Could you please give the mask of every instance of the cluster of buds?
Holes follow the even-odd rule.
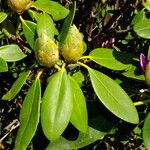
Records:
[[[70,27],[69,31],[65,40],[62,46],[60,47],[60,51],[66,62],[72,63],[76,63],[82,55],[86,49],[86,46],[83,40],[83,36],[76,27],[75,25],[74,25]]]
[[[145,80],[148,86],[149,85],[150,87],[150,48],[148,52],[147,59],[144,54],[141,53],[140,56],[140,63],[142,71],[145,76]]]
[[[49,68],[55,65],[57,62],[59,58],[59,51],[60,49],[60,54],[64,57],[65,61],[69,63],[75,63],[79,60],[86,48],[86,46],[83,40],[83,36],[76,27],[74,24],[70,29],[64,42],[60,48],[58,48],[58,47],[53,40],[52,40],[46,35],[44,33],[38,38],[37,39],[35,43],[35,56],[38,63],[42,66],[48,67]]]
[[[30,8],[32,4],[32,0],[8,0],[8,3],[11,9],[17,13],[22,13]]]
[[[43,33],[44,34],[40,34],[42,35],[38,38],[37,39],[35,43],[35,56],[38,63],[42,66],[48,67],[49,68],[55,65],[59,58],[59,54],[58,47],[53,40],[50,39],[47,35]]]

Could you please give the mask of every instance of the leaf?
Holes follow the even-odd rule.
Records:
[[[65,41],[66,38],[68,33],[73,21],[75,15],[76,7],[76,1],[74,1],[74,2],[70,11],[70,12],[66,18],[64,22],[60,33],[59,40],[59,46],[61,47],[62,46],[64,41]]]
[[[52,15],[53,19],[56,21],[64,18],[68,15],[69,11],[69,10],[64,7],[57,2],[48,0],[38,0],[34,2],[32,6],[33,7],[39,10],[41,10],[51,15]]]
[[[137,35],[141,37],[146,39],[150,39],[150,20],[149,20],[145,18],[144,20],[139,21],[139,23],[136,23],[134,27],[133,28]]]
[[[149,12],[150,10],[150,3],[146,2],[144,2],[143,5]]]
[[[38,21],[40,17],[42,14],[30,9],[29,8],[28,12],[32,19]]]
[[[42,33],[45,33],[49,38],[54,39],[54,35],[55,29],[54,23],[50,16],[47,14],[42,14],[39,19],[37,23],[37,32],[39,37]],[[43,25],[44,22],[44,27]]]
[[[139,121],[139,119],[137,111],[134,105],[129,97],[125,92],[117,83],[107,76],[102,73],[92,69],[89,69],[90,78],[95,92],[99,99],[109,111],[110,111],[118,117],[130,123],[137,124]]]
[[[19,47],[20,46],[18,46],[14,44],[10,44],[12,45],[8,45],[2,46],[0,48],[0,57],[6,61],[8,62],[12,62],[20,60],[24,58],[25,56],[26,58],[26,56]]]
[[[99,131],[91,127],[89,127],[87,132],[85,133],[80,132],[79,136],[77,140],[73,141],[68,140],[62,137],[55,142],[51,143],[50,143],[46,149],[47,150],[57,150],[55,149],[62,150],[71,150],[81,148],[86,146],[98,140],[103,138],[106,133],[104,132]]]
[[[26,150],[26,149],[29,144],[35,133],[39,122],[40,112],[40,106],[41,92],[40,81],[38,77],[33,83],[28,92],[23,103],[23,105],[20,114],[20,126],[17,135],[15,143],[15,150]]]
[[[23,18],[21,18],[22,26],[24,35],[28,43],[31,47],[33,50],[35,41],[36,29],[36,24],[34,22],[26,20],[23,20]]]
[[[80,88],[83,84],[84,79],[85,80],[83,73],[80,71],[76,72],[71,76],[75,79],[73,80],[77,80],[75,81],[79,84]]]
[[[131,25],[135,25],[136,24],[142,20],[146,19],[145,18],[145,16],[144,9],[143,9],[137,13],[134,17],[131,23]]]
[[[72,77],[68,77],[70,78],[72,93],[73,93],[73,107],[71,116],[70,120],[71,122],[79,131],[86,132],[88,127],[88,118],[86,104],[85,99],[83,93],[78,84]]]
[[[150,113],[148,113],[148,114],[145,121],[143,129],[143,138],[145,146],[147,150],[150,150]]]
[[[115,50],[110,49],[106,48],[97,48],[92,51],[91,50],[89,57],[90,55],[90,59],[91,59],[98,64],[113,70],[125,70],[128,66],[129,68],[132,58],[129,54],[122,53]]]
[[[0,72],[7,72],[8,71],[8,67],[7,63],[4,59],[0,58]]]
[[[136,65],[131,65],[128,69],[128,70],[123,73],[122,74],[127,77],[130,78],[138,80],[145,80],[145,78],[143,74],[141,74],[139,67],[135,66]]]
[[[7,18],[7,14],[3,12],[0,12],[0,23],[1,23]]]
[[[48,139],[53,141],[59,138],[67,126],[69,122],[71,114],[72,108],[72,93],[70,85],[70,81],[65,71],[61,71],[56,73],[49,78],[49,81],[45,91],[44,94],[42,101],[41,116],[42,130],[43,128],[44,133]]]
[[[3,94],[2,100],[10,100],[14,98],[20,91],[22,87],[27,79],[31,71],[28,71],[20,73],[19,77],[13,84],[10,90],[4,95]]]

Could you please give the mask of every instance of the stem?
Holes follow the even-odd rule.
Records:
[[[66,66],[65,62],[62,66],[61,71],[64,71],[65,69],[65,64]]]
[[[12,36],[12,34],[11,34],[4,28],[2,28],[2,32],[9,38],[13,37]]]
[[[19,17],[22,23],[23,21],[24,23],[24,20],[21,15]]]
[[[93,57],[89,56],[82,56],[82,58],[81,56],[79,60],[84,59],[91,59]]]
[[[145,100],[143,101],[139,101],[134,103],[135,106],[138,106],[143,105],[149,103],[150,103],[150,100]]]
[[[56,63],[54,67],[57,69],[59,70],[57,71],[61,71],[61,69]]]
[[[39,79],[43,71],[44,70],[40,70],[38,73],[37,77],[35,78],[38,79]]]
[[[67,64],[64,63],[61,68],[60,68],[56,63],[54,67],[57,69],[59,70],[57,71],[62,71],[62,73],[65,69],[65,65]]]
[[[91,68],[84,64],[80,62],[78,62],[76,63],[82,66],[88,70],[92,69]]]

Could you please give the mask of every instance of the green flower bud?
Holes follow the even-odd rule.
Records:
[[[65,40],[63,44],[60,48],[61,53],[64,58],[67,61],[65,62],[73,63],[77,62],[82,55],[86,48],[85,44],[83,40],[83,36],[76,27],[74,24],[73,27],[72,25]]]
[[[148,86],[150,86],[150,63],[149,61],[146,65],[145,76],[145,80]]]
[[[19,13],[23,13],[24,11],[29,9],[32,3],[32,1],[30,0],[8,0],[8,3],[11,9],[16,12]]]
[[[35,56],[38,63],[42,66],[48,67],[49,68],[55,65],[59,58],[59,53],[58,48],[54,41],[47,37],[47,35],[43,34],[38,38],[37,39],[35,43]]]
[[[149,47],[146,61],[145,70],[145,80],[148,86],[150,86],[150,49]]]

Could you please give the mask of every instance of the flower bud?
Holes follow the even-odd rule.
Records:
[[[8,3],[11,9],[16,12],[19,13],[23,13],[24,11],[29,9],[32,3],[32,1],[30,0],[8,0]]]
[[[82,55],[86,48],[86,46],[83,40],[83,36],[76,27],[74,24],[69,30],[68,34],[63,44],[60,48],[61,53],[64,58],[67,61],[65,62],[73,63],[77,62]]]
[[[146,64],[145,71],[145,80],[149,87],[150,85],[150,48],[149,48],[147,56]]]
[[[146,67],[147,61],[145,56],[142,52],[140,55],[140,66],[143,73],[145,74]]]
[[[150,63],[149,61],[146,65],[145,76],[145,80],[148,86],[150,86]]]
[[[145,80],[148,86],[150,86],[150,48],[149,48],[147,56],[147,59],[144,54],[141,53],[140,56],[140,63],[141,69],[145,77]]]
[[[46,36],[48,35],[43,34],[38,38],[37,39],[35,43],[35,56],[38,63],[42,66],[48,67],[49,68],[55,65],[59,58],[59,53],[57,45],[54,43],[55,42]]]

